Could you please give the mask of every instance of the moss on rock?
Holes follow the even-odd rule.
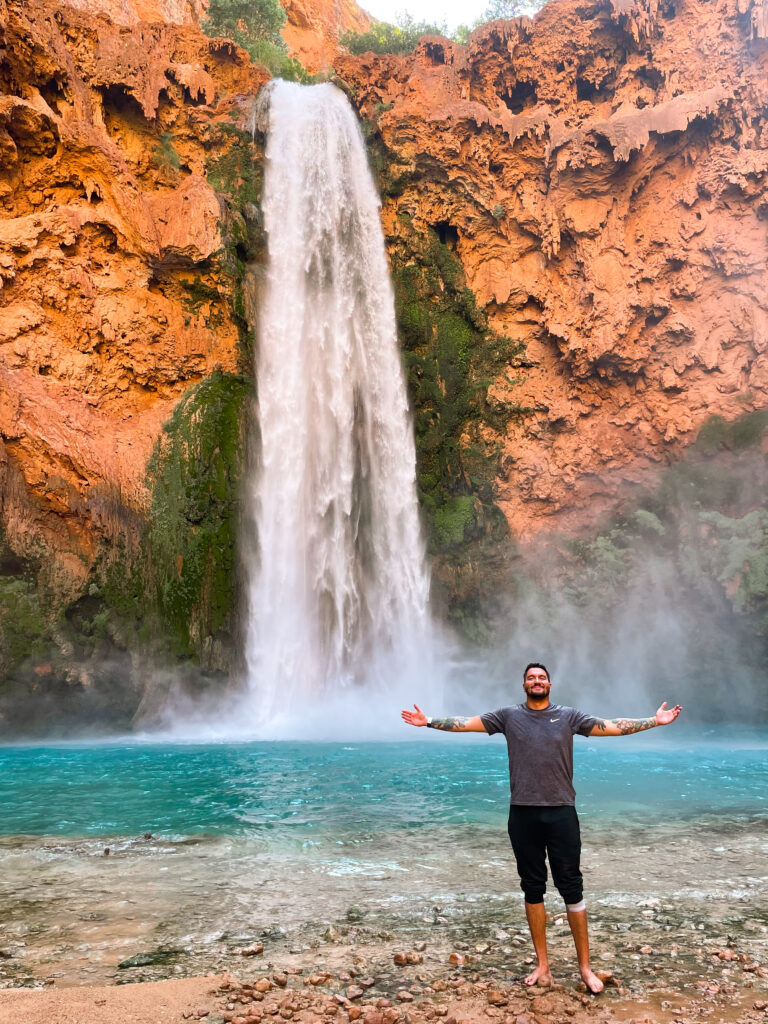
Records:
[[[697,448],[704,453],[713,454],[719,450],[726,449],[740,451],[753,446],[761,439],[768,424],[768,410],[762,408],[743,415],[731,421],[726,421],[722,416],[714,415],[709,418],[700,429],[696,443]]]
[[[41,606],[34,584],[25,579],[16,577],[0,577],[0,685],[8,679],[12,671],[27,659],[44,655],[48,641],[48,620]]]
[[[147,517],[136,517],[112,538],[94,572],[89,591],[66,614],[72,639],[82,651],[90,646],[107,633],[124,648],[150,649],[160,658],[168,655],[200,661],[204,649],[214,641],[230,647],[236,610],[237,542],[240,483],[245,456],[247,416],[254,385],[250,378],[217,370],[189,390],[176,406],[153,450],[148,466],[148,483],[151,495]]]
[[[252,391],[252,382],[247,378],[218,371],[206,378],[184,397],[165,426],[149,465],[152,494],[147,540],[150,572],[160,615],[179,654],[199,656],[204,637],[229,637],[234,614],[239,483],[244,456],[245,414]]]
[[[506,520],[494,501],[494,486],[502,440],[509,420],[529,411],[517,405],[500,406],[488,399],[489,386],[514,366],[523,352],[523,344],[492,331],[466,283],[461,263],[432,229],[419,234],[408,221],[394,245],[391,260],[397,319],[415,425],[418,491],[425,522],[428,550],[434,565],[433,596],[438,607],[466,636],[478,639],[485,635],[482,619],[486,614],[484,599],[491,605],[504,577],[512,547]]]
[[[233,123],[224,122],[217,125],[217,156],[210,159],[206,169],[207,180],[220,197],[223,209],[220,225],[224,246],[219,256],[223,278],[229,286],[229,305],[240,335],[240,370],[246,374],[252,373],[253,353],[253,332],[247,314],[244,284],[249,265],[260,263],[264,258],[266,244],[260,204],[260,199],[263,182],[263,153],[261,147],[253,141],[250,134]]]
[[[0,539],[0,733],[69,735],[91,727],[104,731],[129,728],[138,708],[147,698],[159,707],[163,695],[154,700],[147,682],[153,667],[175,663],[192,685],[211,685],[211,675],[227,670],[232,660],[237,602],[237,537],[240,483],[245,456],[246,417],[254,387],[248,377],[216,371],[189,390],[175,408],[156,445],[148,468],[151,502],[145,516],[130,509],[116,493],[93,494],[92,503],[103,529],[102,549],[84,588],[63,607],[39,596],[35,568],[6,552]]]

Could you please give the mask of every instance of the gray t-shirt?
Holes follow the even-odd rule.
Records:
[[[574,805],[576,792],[573,787],[573,735],[577,733],[586,737],[599,720],[573,708],[552,704],[542,710],[533,710],[524,703],[484,714],[480,717],[488,734],[504,733],[508,744],[511,801],[513,805],[552,806]]]

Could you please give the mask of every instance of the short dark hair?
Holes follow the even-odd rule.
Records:
[[[524,682],[526,678],[528,671],[532,668],[537,668],[541,669],[546,673],[548,682],[551,682],[551,678],[548,670],[543,664],[539,663],[529,663],[526,667],[523,676]]]

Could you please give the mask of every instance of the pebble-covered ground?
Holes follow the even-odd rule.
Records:
[[[431,939],[404,942],[386,931],[374,935],[357,922],[352,908],[349,924],[328,927],[315,945],[289,950],[268,934],[230,947],[228,973],[189,1006],[160,1012],[155,994],[142,1001],[142,990],[156,990],[157,982],[148,979],[175,978],[169,985],[198,982],[198,977],[180,978],[179,951],[155,950],[133,957],[118,968],[114,985],[100,989],[91,1011],[63,1012],[71,995],[88,989],[67,987],[62,978],[32,982],[37,991],[7,993],[30,1001],[3,1010],[4,997],[0,992],[0,1024],[96,1024],[113,1021],[147,1024],[203,1020],[208,1024],[262,1024],[266,1022],[392,1024],[558,1024],[613,1021],[639,1024],[768,1023],[768,969],[749,949],[719,944],[696,932],[697,948],[687,947],[683,957],[671,955],[680,944],[658,934],[654,944],[617,932],[610,968],[605,965],[609,953],[597,954],[592,961],[606,987],[600,996],[589,995],[577,974],[568,929],[556,918],[550,920],[550,948],[554,983],[550,989],[528,988],[522,982],[533,961],[525,932],[498,929],[492,938],[475,942],[466,928],[463,941],[446,944],[444,931]],[[109,1013],[111,1004],[128,988],[135,991],[136,1012]],[[52,1017],[43,1009],[52,1002],[58,1013]]]
[[[523,1024],[560,1024],[608,1020],[685,1024],[722,1021],[762,1024],[768,1015],[768,970],[732,948],[712,950],[694,995],[666,987],[661,971],[655,986],[644,993],[628,991],[620,974],[607,969],[598,972],[606,987],[598,998],[587,993],[583,983],[570,980],[547,989],[529,988],[509,972],[478,961],[478,954],[456,951],[431,955],[425,943],[418,943],[417,948],[393,952],[367,948],[330,958],[342,964],[331,969],[309,969],[290,963],[246,980],[224,980],[213,1005],[187,1011],[187,1019],[204,1019],[210,1024],[261,1024],[265,1021],[324,1022],[331,1024],[419,1024],[423,1022]]]

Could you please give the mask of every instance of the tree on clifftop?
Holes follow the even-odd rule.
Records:
[[[202,24],[203,30],[210,36],[218,35],[231,39],[248,53],[253,61],[262,64],[275,75],[285,79],[303,81],[308,80],[307,72],[297,59],[288,56],[287,47],[281,35],[281,31],[286,21],[286,14],[278,0],[210,0],[206,17]]]
[[[262,41],[278,44],[282,41],[280,33],[286,19],[285,13],[278,0],[210,0],[204,25],[206,31],[213,29],[247,49],[253,42]]]
[[[450,37],[445,24],[437,25],[425,22],[416,22],[409,14],[399,15],[396,24],[378,21],[373,21],[365,32],[361,33],[351,30],[342,35],[339,42],[355,55],[370,52],[381,54],[390,53],[398,55],[406,55],[412,53],[420,38],[426,35],[436,35]]]

